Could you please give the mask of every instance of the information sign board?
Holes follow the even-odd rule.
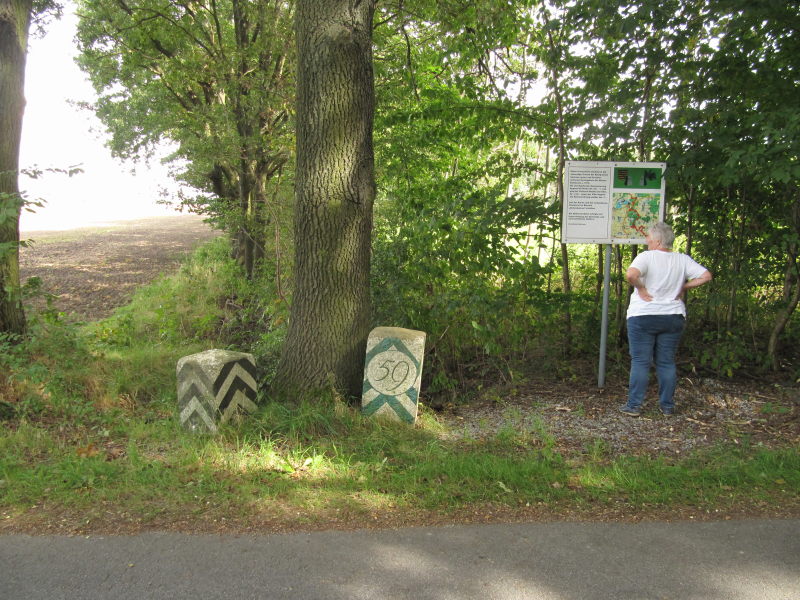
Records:
[[[562,243],[610,244],[644,244],[648,225],[663,219],[665,203],[665,179],[666,163],[645,162],[567,161],[564,179],[565,200],[562,215]]]

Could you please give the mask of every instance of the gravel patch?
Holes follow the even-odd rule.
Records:
[[[649,396],[641,417],[629,417],[617,409],[625,403],[626,388],[618,383],[602,390],[563,384],[537,386],[501,400],[476,402],[452,408],[441,413],[439,419],[445,426],[444,438],[451,440],[485,440],[506,434],[527,436],[552,444],[568,455],[595,453],[614,455],[628,454],[658,456],[685,454],[699,448],[714,446],[721,442],[761,444],[765,446],[798,445],[800,441],[800,392],[797,387],[770,386],[766,391],[761,386],[704,379],[683,378],[676,394],[677,415],[665,417],[657,410],[657,398]]]

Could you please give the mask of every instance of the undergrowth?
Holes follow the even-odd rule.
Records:
[[[516,508],[543,505],[559,510],[590,512],[623,503],[629,511],[692,506],[714,511],[738,506],[795,504],[800,490],[800,458],[794,448],[720,447],[677,460],[609,455],[599,442],[579,457],[562,455],[544,423],[506,427],[487,440],[455,439],[425,406],[416,427],[367,418],[332,391],[297,405],[277,404],[262,396],[257,415],[223,426],[219,436],[193,436],[178,426],[174,368],[179,357],[211,347],[230,347],[254,351],[266,381],[282,340],[285,306],[258,301],[265,282],[246,283],[221,240],[199,249],[179,272],[138,291],[132,302],[109,318],[86,326],[72,325],[51,309],[32,315],[30,335],[24,340],[0,338],[0,523],[13,528],[16,523],[45,523],[67,512],[74,528],[116,520],[148,524],[183,520],[244,522],[253,517],[320,525],[346,517],[355,520],[395,511],[411,514],[420,510],[448,513],[488,505]]]

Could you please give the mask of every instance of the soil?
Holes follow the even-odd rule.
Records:
[[[676,395],[676,414],[666,418],[657,408],[656,385],[653,381],[641,417],[628,417],[617,410],[625,403],[627,388],[622,382],[610,381],[602,390],[588,383],[562,383],[544,382],[526,387],[506,396],[493,392],[491,400],[473,402],[444,411],[438,418],[447,424],[450,438],[482,439],[506,430],[510,432],[524,431],[544,444],[552,444],[562,454],[572,457],[589,454],[604,456],[635,455],[679,457],[697,449],[711,447],[721,442],[746,443],[769,447],[800,446],[800,390],[798,386],[764,382],[721,381],[713,378],[683,376],[680,380]]]
[[[56,295],[53,307],[76,320],[96,320],[109,316],[114,309],[127,303],[137,288],[177,269],[182,259],[200,244],[219,234],[195,215],[180,215],[109,223],[105,225],[65,231],[41,231],[23,232],[22,239],[32,241],[30,247],[23,247],[20,255],[21,277],[23,283],[33,276],[41,279],[43,293]],[[45,302],[41,298],[36,301],[41,306]]]
[[[779,447],[800,447],[800,388],[796,382],[749,381],[737,382],[683,373],[676,395],[677,415],[668,418],[659,414],[653,388],[641,417],[628,417],[617,410],[625,401],[626,383],[612,379],[600,390],[588,380],[581,382],[544,381],[504,390],[497,387],[481,399],[443,408],[435,417],[446,426],[442,436],[453,441],[487,439],[505,431],[526,435],[576,461],[587,455],[611,457],[622,454],[676,457],[723,442]],[[35,239],[35,244],[21,253],[22,278],[39,276],[46,292],[56,294],[55,307],[79,320],[95,320],[109,315],[113,309],[126,303],[138,287],[176,269],[182,258],[196,246],[218,234],[196,217],[180,216],[110,224],[106,227],[59,232],[31,232],[23,237]],[[289,517],[266,523],[219,521],[150,523],[147,528],[188,531],[303,530],[322,528],[387,527],[464,522],[569,519],[630,519],[624,508],[588,515],[539,506],[515,509],[507,507],[477,507],[455,514],[384,515],[367,525],[360,516],[357,524],[334,518],[316,524],[300,523]],[[668,516],[672,518],[724,518],[754,516],[799,516],[800,501],[779,507],[737,507],[722,515],[710,515],[684,508]],[[83,527],[80,531],[130,532],[139,530],[141,526],[122,518],[99,525]],[[39,532],[46,524],[32,522],[22,529]],[[72,517],[65,514],[64,523],[74,523]],[[640,511],[635,518],[650,518]],[[664,519],[661,513],[649,517]]]

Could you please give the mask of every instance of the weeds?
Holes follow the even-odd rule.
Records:
[[[363,417],[358,410],[332,392],[294,405],[279,404],[262,397],[260,413],[240,423],[227,423],[216,437],[195,437],[181,429],[176,417],[174,368],[178,358],[204,348],[249,340],[268,366],[276,361],[282,308],[258,308],[252,286],[237,280],[235,268],[217,241],[194,256],[180,273],[142,290],[130,304],[105,321],[83,327],[67,324],[55,313],[33,318],[28,340],[0,339],[0,400],[7,409],[0,440],[0,521],[12,525],[70,511],[96,523],[116,519],[143,523],[167,520],[209,522],[219,519],[243,522],[256,517],[317,525],[348,516],[357,520],[395,511],[413,515],[422,510],[446,513],[489,504],[516,507],[542,504],[569,511],[624,502],[629,508],[688,506],[726,507],[740,503],[792,501],[800,490],[800,460],[795,450],[768,450],[741,444],[673,461],[611,455],[603,441],[592,441],[580,458],[565,459],[543,420],[526,421],[516,408],[505,409],[506,426],[491,439],[450,441],[454,437],[429,408],[421,406],[417,427]],[[765,404],[765,415],[778,410]]]

